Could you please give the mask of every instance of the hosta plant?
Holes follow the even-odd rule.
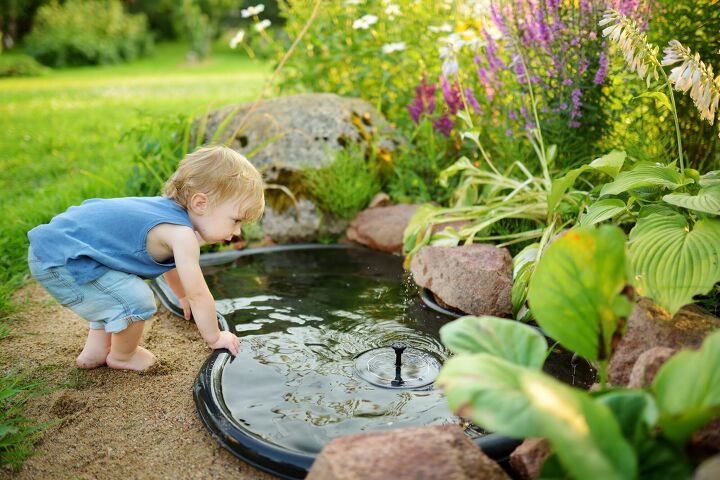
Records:
[[[679,352],[663,366],[648,389],[602,388],[590,393],[568,386],[540,371],[548,350],[546,340],[533,329],[520,323],[491,317],[463,317],[441,328],[441,340],[455,354],[442,368],[437,383],[444,389],[451,408],[483,428],[516,438],[543,437],[550,442],[552,450],[541,471],[540,478],[602,478],[625,479],[652,478],[689,478],[695,459],[689,459],[684,448],[692,433],[720,414],[720,376],[714,367],[720,359],[720,332],[709,335],[698,352]],[[540,325],[566,347],[577,351],[600,366],[612,353],[613,340],[621,331],[622,320],[629,312],[629,303],[621,291],[626,283],[624,235],[616,226],[599,228],[585,227],[573,229],[550,246],[538,265],[529,290],[530,306]]]

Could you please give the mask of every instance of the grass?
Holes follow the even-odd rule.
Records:
[[[194,113],[200,114],[223,105],[254,99],[269,71],[266,65],[255,63],[232,51],[222,51],[200,64],[189,64],[184,61],[185,47],[175,44],[157,46],[154,56],[130,64],[100,67],[87,67],[56,71],[42,77],[0,79],[0,192],[0,206],[4,220],[0,226],[0,313],[6,315],[11,308],[9,296],[20,284],[25,271],[26,232],[38,224],[46,222],[54,215],[87,198],[122,195],[131,164],[135,145],[123,139],[123,134],[145,118]]]
[[[129,64],[99,67],[87,67],[56,71],[40,77],[0,79],[0,208],[3,220],[0,224],[0,341],[7,337],[11,331],[12,294],[27,277],[26,255],[28,230],[87,198],[123,195],[127,179],[130,174],[136,145],[124,138],[125,133],[149,119],[159,119],[174,115],[204,114],[208,110],[229,104],[251,101],[258,95],[269,72],[269,66],[253,62],[224,47],[201,64],[187,64],[184,59],[186,48],[178,44],[157,45],[154,56]],[[26,373],[5,367],[0,387],[0,404],[4,413],[0,418],[0,463],[17,468],[32,451],[32,443],[41,433],[41,426],[33,425],[22,416],[23,405],[32,395],[41,393],[41,383],[28,380]],[[67,379],[68,383],[82,387],[86,382],[83,375]]]

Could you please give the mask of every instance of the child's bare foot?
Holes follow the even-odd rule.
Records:
[[[148,369],[156,362],[156,358],[153,353],[142,347],[138,346],[134,353],[126,360],[117,359],[113,357],[112,353],[109,354],[106,359],[107,366],[114,369],[120,369],[140,371]]]
[[[110,350],[109,346],[103,351],[88,351],[85,348],[76,359],[76,364],[78,368],[85,369],[90,369],[98,367],[104,365],[106,362],[106,358]]]
[[[86,369],[95,368],[105,364],[107,355],[110,351],[111,341],[111,334],[101,330],[89,329],[86,342],[82,351],[76,359],[76,365],[82,369]]]

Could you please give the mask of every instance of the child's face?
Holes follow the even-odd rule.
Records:
[[[197,232],[205,243],[217,243],[225,240],[229,240],[234,236],[239,236],[241,232],[241,223],[243,216],[243,211],[240,199],[230,199],[214,206],[208,206],[202,214],[198,215],[194,215],[193,224]]]

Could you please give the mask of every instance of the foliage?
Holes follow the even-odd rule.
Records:
[[[0,55],[0,78],[5,77],[28,77],[45,75],[49,72],[48,68],[43,66],[31,57],[24,55]]]
[[[447,2],[402,0],[387,2],[374,1],[368,2],[333,0],[325,1],[311,28],[298,47],[299,52],[288,61],[280,85],[281,90],[303,90],[321,92],[332,92],[342,95],[363,98],[378,106],[388,117],[399,123],[406,123],[410,120],[404,112],[412,94],[406,87],[417,83],[422,72],[437,71],[440,64],[437,54],[437,40],[442,34],[436,27],[455,13]],[[315,2],[304,0],[290,0],[280,3],[281,15],[285,18],[288,41],[294,40],[309,18]]]
[[[437,180],[440,172],[449,166],[451,157],[446,153],[453,150],[452,141],[443,136],[433,129],[432,122],[427,119],[422,119],[409,137],[406,144],[401,144],[393,154],[391,160],[392,172],[384,181],[386,190],[393,200],[399,203],[421,203],[434,201],[443,204],[448,201],[453,189],[441,184]]]
[[[720,29],[720,7],[717,0],[656,0],[658,14],[653,16],[648,33],[649,41],[656,43],[663,43],[670,38],[674,38],[684,45],[692,45],[697,51],[700,57],[710,64],[720,67],[720,38],[717,34]],[[712,135],[713,126],[702,121],[690,97],[681,96],[676,101],[679,123],[689,166],[700,171],[720,169],[720,139]]]
[[[24,405],[41,384],[37,381],[33,382],[29,380],[15,369],[6,373],[0,379],[0,468],[9,467],[15,471],[19,470],[24,460],[33,454],[32,445],[41,433],[42,425],[34,425],[22,415]]]
[[[443,327],[443,342],[456,354],[443,367],[436,382],[445,389],[450,408],[484,428],[516,438],[543,437],[548,439],[553,451],[543,466],[540,478],[688,478],[693,462],[682,449],[692,433],[720,414],[720,378],[714,366],[720,359],[720,332],[711,333],[698,352],[680,352],[661,367],[649,391],[603,388],[592,394],[569,387],[541,372],[533,362],[541,358],[536,346],[527,342],[530,327],[510,320],[464,317]],[[543,328],[564,325],[553,332],[564,345],[577,345],[592,355],[599,351],[607,336],[616,334],[617,320],[628,313],[626,298],[618,309],[618,289],[624,282],[624,258],[623,233],[615,227],[573,229],[550,246],[538,265],[530,290],[530,307]],[[553,301],[572,308],[548,308]],[[597,315],[584,307],[585,302],[596,309]],[[586,348],[589,342],[596,342],[596,347]],[[584,315],[594,317],[590,323]]]
[[[197,2],[193,0],[183,0],[174,12],[175,22],[175,29],[178,33],[180,37],[189,41],[190,51],[188,55],[191,60],[196,61],[205,59],[210,51],[211,42],[215,33],[213,27],[207,14],[204,14]]]
[[[372,198],[380,189],[380,184],[376,172],[372,170],[366,161],[360,147],[353,145],[347,149],[339,150],[335,159],[329,166],[318,169],[307,168],[303,170],[303,182],[310,195],[321,209],[344,219],[350,219],[360,210],[366,206]]]
[[[42,6],[38,11],[32,32],[25,39],[27,53],[43,64],[59,67],[92,64],[104,64],[119,63],[133,60],[150,52],[152,45],[152,40],[147,30],[146,21],[143,16],[126,14],[119,0],[91,0],[87,1],[69,0],[62,4],[54,1]]]

